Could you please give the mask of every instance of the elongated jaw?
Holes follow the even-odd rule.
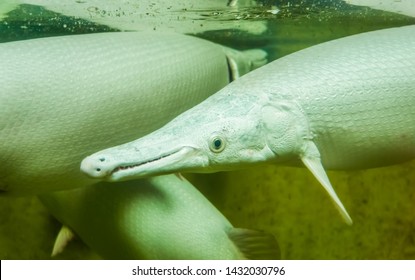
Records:
[[[107,181],[120,181],[137,178],[173,172],[183,168],[183,167],[180,163],[187,155],[192,153],[193,149],[189,147],[183,147],[183,148],[141,160],[129,160],[128,157],[124,157],[119,155],[116,157],[111,155],[110,153],[100,152],[87,157],[81,162],[81,171],[90,177]]]

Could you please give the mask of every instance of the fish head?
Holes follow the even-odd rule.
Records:
[[[248,98],[243,95],[232,96],[226,92],[212,97],[174,119],[163,127],[137,140],[98,152],[84,159],[81,165],[81,170],[91,177],[109,181],[117,181],[178,172],[213,172],[237,169],[260,163],[271,161],[285,153],[284,146],[292,147],[282,142],[291,140],[286,136],[277,137],[274,129],[283,129],[283,135],[289,132],[286,126],[291,125],[284,120],[280,126],[278,119],[269,121],[265,118],[275,118],[274,108],[269,109],[259,98]]]

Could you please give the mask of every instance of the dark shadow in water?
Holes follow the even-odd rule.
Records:
[[[56,36],[104,32],[119,31],[119,30],[78,18],[70,17],[44,9],[46,8],[38,6],[23,4],[14,10],[8,13],[8,17],[2,21],[0,21],[0,43],[5,42],[27,39]]]

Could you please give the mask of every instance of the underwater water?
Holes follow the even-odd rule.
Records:
[[[272,233],[280,243],[283,259],[415,259],[415,162],[382,168],[353,171],[328,171],[330,180],[354,220],[354,225],[346,226],[324,191],[307,169],[278,166],[264,166],[238,171],[199,175],[191,174],[187,176],[230,221],[236,227],[260,229]],[[240,9],[229,10],[226,6],[210,7],[193,5],[174,12],[175,23],[170,17],[168,22],[146,21],[146,28],[160,30],[167,24],[172,31],[188,33],[239,49],[261,48],[267,51],[270,61],[303,48],[333,39],[362,32],[397,26],[415,24],[415,17],[358,6],[349,5],[342,1],[297,1],[244,1]],[[35,197],[0,197],[0,259],[49,259],[54,240],[60,226]],[[36,6],[36,1],[24,1],[9,5],[0,19],[0,42],[22,40],[31,38],[121,30],[125,28],[131,30],[131,26],[118,23],[110,26],[111,17],[103,22],[96,21],[95,14],[102,18],[111,13],[93,6],[88,10],[93,14],[85,18],[68,12],[74,9],[62,9],[61,13],[51,6]],[[79,241],[71,244],[58,258],[82,259],[100,258]],[[123,8],[115,18],[122,18]],[[88,1],[73,1],[79,5]],[[152,19],[162,15],[154,13]],[[187,23],[190,27],[184,28]]]

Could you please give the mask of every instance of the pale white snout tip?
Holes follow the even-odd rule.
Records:
[[[108,161],[106,157],[97,155],[92,155],[83,159],[80,166],[80,171],[88,176],[92,178],[99,179],[105,178],[106,177],[110,174],[111,174],[112,169],[108,169]]]

